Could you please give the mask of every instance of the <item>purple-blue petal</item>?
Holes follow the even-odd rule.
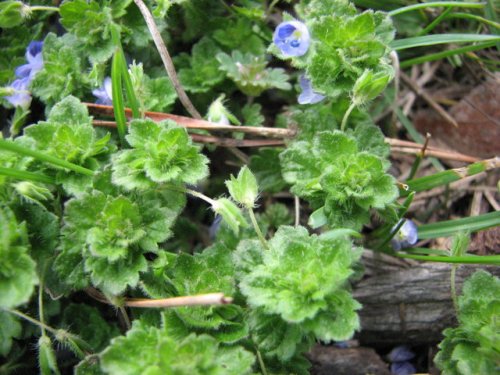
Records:
[[[416,368],[409,362],[404,361],[406,362],[395,362],[390,365],[391,374],[396,375],[412,375],[416,373]]]
[[[5,99],[14,106],[16,107],[18,106],[26,108],[30,105],[31,101],[31,96],[29,90],[30,81],[29,77],[18,79],[16,80],[9,86],[13,89],[17,91],[11,96],[6,96]]]
[[[413,246],[418,240],[418,228],[416,224],[412,220],[406,219],[401,219],[405,221],[404,223],[396,234],[391,241],[392,245],[395,251],[405,248]]]
[[[313,91],[311,81],[303,75],[299,78],[299,83],[302,90],[301,94],[298,97],[298,104],[314,104],[319,102],[323,100],[325,96]]]
[[[31,64],[24,64],[19,66],[15,69],[15,73],[16,77],[21,78],[25,78],[30,76],[31,70]]]
[[[414,358],[415,357],[415,353],[411,351],[411,350],[408,346],[404,345],[400,345],[393,348],[387,357],[390,362],[401,362],[410,360]]]
[[[28,55],[29,57],[29,55],[33,56],[33,57],[42,52],[43,45],[43,41],[32,41],[28,46],[27,50],[26,55],[27,60],[29,61]]]
[[[310,35],[306,25],[304,23],[297,21],[288,21],[280,24],[276,29],[273,36],[273,42],[280,50],[283,55],[288,57],[301,56],[305,54],[308,50],[310,45]]]
[[[112,105],[111,81],[111,78],[107,77],[106,77],[104,81],[102,86],[98,88],[93,90],[92,93],[97,99],[95,103],[97,104],[108,105]]]

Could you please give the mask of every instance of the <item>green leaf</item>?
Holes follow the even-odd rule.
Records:
[[[71,34],[66,34],[61,37],[57,37],[54,33],[49,33],[45,38],[42,52],[44,64],[42,69],[36,75],[31,85],[32,90],[34,95],[41,99],[44,103],[50,106],[70,95],[83,98],[88,90],[88,77],[82,56],[82,51],[75,36]]]
[[[428,35],[396,40],[390,46],[396,50],[401,50],[418,47],[442,44],[453,43],[482,42],[496,42],[500,41],[500,36],[479,34],[437,34],[433,35]]]
[[[386,72],[380,71],[374,74],[372,70],[367,69],[357,80],[354,85],[353,90],[353,101],[358,105],[362,105],[374,99],[379,95],[380,95],[387,85],[392,79],[393,71],[388,71]]]
[[[440,349],[434,360],[438,368],[446,374],[465,374],[494,373],[497,365],[500,360],[500,345],[498,339],[498,332],[499,328],[498,317],[500,310],[500,279],[480,269],[464,282],[462,293],[458,300],[458,316],[459,326],[455,328],[449,328],[444,331],[444,340],[438,345]]]
[[[264,250],[258,240],[245,240],[240,243],[234,256],[238,271],[241,275],[240,288],[251,307],[261,309],[265,314],[278,315],[287,323],[302,323],[306,331],[326,340],[345,340],[360,326],[355,312],[360,306],[344,289],[347,281],[353,273],[352,266],[359,258],[362,252],[353,248],[350,240],[345,237],[330,238],[314,235],[310,236],[305,228],[281,226],[269,243],[269,250]]]
[[[28,302],[38,281],[36,270],[36,265],[32,258],[28,255],[29,245],[26,230],[24,223],[18,223],[13,213],[8,207],[0,206],[0,305],[4,308],[12,308]]]
[[[232,175],[230,176],[230,180],[225,181],[226,186],[231,196],[235,201],[248,208],[253,208],[258,195],[258,186],[256,178],[247,166],[244,166],[239,172],[237,178]]]
[[[192,142],[185,129],[180,127],[175,123],[169,120],[157,123],[149,119],[143,120],[133,120],[129,127],[129,134],[125,137],[133,149],[123,150],[115,153],[112,158],[112,166],[113,172],[112,177],[113,183],[123,187],[127,190],[137,189],[142,190],[153,188],[162,183],[186,183],[193,184],[207,176],[208,172],[207,164],[208,160]]]
[[[6,357],[10,351],[13,343],[13,338],[17,338],[20,337],[22,331],[22,327],[20,323],[16,317],[8,312],[4,311],[0,311],[0,355]]]
[[[97,190],[90,194],[85,194],[78,198],[70,200],[65,207],[65,224],[62,230],[61,251],[56,260],[56,269],[67,284],[77,289],[88,286],[88,275],[95,285],[112,294],[117,294],[123,291],[127,285],[135,286],[139,280],[139,273],[146,271],[148,265],[142,253],[158,251],[158,243],[164,242],[171,234],[170,228],[185,202],[184,195],[174,192],[151,191],[127,196],[107,196]]]
[[[184,374],[201,375],[206,374],[223,375],[227,374],[231,375],[250,374],[254,360],[254,356],[239,346],[222,348],[215,339],[207,335],[197,336],[193,334],[181,340],[174,339],[168,336],[164,330],[153,327],[148,327],[144,323],[136,321],[132,329],[127,332],[127,336],[114,339],[111,344],[101,355],[101,366],[105,373],[130,375],[139,373],[150,374]]]
[[[58,369],[55,351],[52,347],[52,342],[48,336],[43,335],[39,338],[38,343],[38,347],[39,353],[38,357],[39,361],[40,373],[43,375],[50,375],[54,374],[59,375],[60,373],[59,369]]]
[[[371,208],[383,209],[397,198],[398,194],[394,178],[385,172],[389,164],[376,155],[366,151],[360,152],[358,142],[353,136],[337,131],[318,133],[312,141],[297,141],[291,144],[280,156],[283,176],[286,181],[293,185],[291,191],[295,194],[310,201],[315,210],[324,206],[322,214],[328,218],[328,224],[334,227],[344,227],[358,230],[369,218],[368,212]]]
[[[465,231],[473,232],[486,229],[500,225],[500,212],[497,211],[477,216],[439,222],[435,223],[420,225],[418,228],[419,239],[425,239],[441,237],[448,237],[458,232]]]
[[[179,70],[179,78],[184,88],[188,91],[195,93],[206,92],[224,79],[224,73],[219,70],[219,64],[215,56],[222,51],[211,38],[205,37],[193,46],[190,60],[190,68],[183,68]]]
[[[228,224],[235,234],[238,234],[240,227],[245,227],[248,225],[240,210],[237,205],[233,203],[230,199],[224,198],[219,198],[213,203],[212,208],[217,214],[221,215],[224,220],[226,224]]]
[[[222,24],[222,28],[215,30],[212,36],[214,39],[228,50],[235,50],[237,49],[244,53],[250,53],[256,55],[263,55],[266,49],[262,40],[258,35],[256,35],[252,28],[252,24],[248,19],[237,17],[237,18],[228,20]],[[238,7],[233,5],[233,9]]]
[[[23,23],[24,19],[23,13],[26,6],[22,2],[18,1],[6,1],[0,4],[0,28],[11,28],[19,25]]]
[[[267,64],[265,57],[261,55],[243,54],[238,50],[234,50],[231,55],[224,53],[219,53],[216,57],[220,64],[219,69],[225,72],[229,78],[233,80],[240,90],[245,94],[251,96],[258,96],[267,89],[276,88],[283,90],[290,90],[291,86],[288,82],[288,77],[283,69],[279,68],[266,68]]]
[[[260,148],[258,152],[252,155],[250,158],[249,166],[254,173],[258,181],[258,185],[262,191],[273,193],[279,192],[285,188],[286,184],[281,174],[281,170],[279,158],[279,155],[283,149],[275,148]]]

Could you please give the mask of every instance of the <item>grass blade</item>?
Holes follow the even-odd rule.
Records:
[[[15,179],[22,180],[26,180],[45,183],[50,184],[55,184],[55,180],[51,177],[42,174],[25,171],[11,168],[0,167],[0,175],[7,176]]]
[[[414,65],[432,61],[434,61],[449,57],[454,55],[461,54],[478,50],[489,48],[495,46],[496,42],[486,42],[484,43],[476,44],[448,50],[431,54],[425,54],[421,56],[403,61],[400,63],[400,67],[403,69]]]
[[[495,157],[495,158],[483,160],[479,162],[471,164],[466,167],[451,169],[423,177],[411,180],[405,182],[409,188],[407,192],[402,194],[403,196],[407,195],[410,191],[418,192],[432,189],[433,188],[451,183],[472,175],[489,170],[495,169],[500,167],[500,157]]]
[[[444,221],[436,223],[422,225],[418,227],[418,239],[429,239],[441,237],[448,237],[458,232],[465,231],[473,232],[483,230],[500,225],[500,211],[497,211],[477,216],[462,218],[460,219]]]
[[[411,48],[434,45],[450,43],[484,42],[500,42],[500,36],[495,35],[473,34],[458,34],[441,34],[427,35],[396,40],[391,43],[391,47],[397,51]]]
[[[390,16],[394,16],[400,14],[411,11],[433,7],[449,7],[472,8],[478,8],[480,9],[484,7],[485,3],[470,2],[448,1],[437,1],[433,2],[429,2],[414,4],[396,9],[388,13]]]
[[[37,150],[33,150],[20,145],[11,141],[0,139],[0,149],[13,152],[25,156],[29,156],[41,161],[61,167],[65,168],[84,175],[92,176],[94,173],[92,170],[88,169],[59,158],[49,155]]]
[[[465,256],[438,256],[416,255],[410,254],[396,253],[395,256],[402,258],[418,260],[424,261],[459,264],[473,264],[496,265],[500,265],[500,255],[472,256],[473,255]]]

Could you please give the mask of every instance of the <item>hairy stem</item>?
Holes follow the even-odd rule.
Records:
[[[344,131],[347,123],[347,121],[351,113],[356,106],[356,102],[353,102],[349,107],[344,115],[344,116],[341,123],[341,131]]]
[[[253,209],[249,206],[248,210],[251,221],[255,231],[261,243],[266,250],[269,250],[269,246],[257,222]]]

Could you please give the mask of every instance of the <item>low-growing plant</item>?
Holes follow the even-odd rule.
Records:
[[[36,5],[10,0],[0,3],[0,38],[7,58],[0,57],[1,105],[15,111],[0,143],[0,338],[1,372],[36,371],[46,374],[73,371],[78,374],[306,374],[310,365],[305,355],[317,340],[328,343],[350,339],[361,328],[357,311],[363,307],[352,296],[352,282],[362,276],[361,254],[367,243],[394,255],[452,262],[499,263],[498,257],[453,256],[393,253],[416,243],[416,225],[404,219],[415,192],[443,185],[462,177],[498,167],[498,162],[482,161],[465,170],[451,170],[401,184],[390,173],[389,146],[369,115],[369,104],[384,91],[399,73],[397,51],[420,44],[411,38],[398,39],[390,12],[357,9],[349,0],[303,0],[292,6],[286,2],[237,1],[233,4],[204,0],[64,0],[57,7],[47,0]],[[467,282],[458,303],[460,328],[447,330],[436,362],[447,373],[478,373],[498,367],[498,342],[492,340],[498,311],[497,280],[481,272]],[[500,224],[498,215],[487,214],[474,223],[421,225],[421,236],[450,235],[466,226],[478,230]],[[295,200],[295,211],[272,198],[278,191]],[[361,230],[377,216],[379,228],[369,237]],[[217,146],[226,146],[235,158],[221,161]],[[482,351],[483,359],[464,358],[475,349]],[[192,118],[159,113],[186,110]],[[248,156],[239,147],[262,146]],[[500,38],[491,34],[480,40],[498,42]],[[94,119],[99,113],[116,121]],[[440,43],[438,38],[426,41],[430,45]],[[204,122],[198,110],[208,114]],[[36,343],[36,357],[30,348]]]

